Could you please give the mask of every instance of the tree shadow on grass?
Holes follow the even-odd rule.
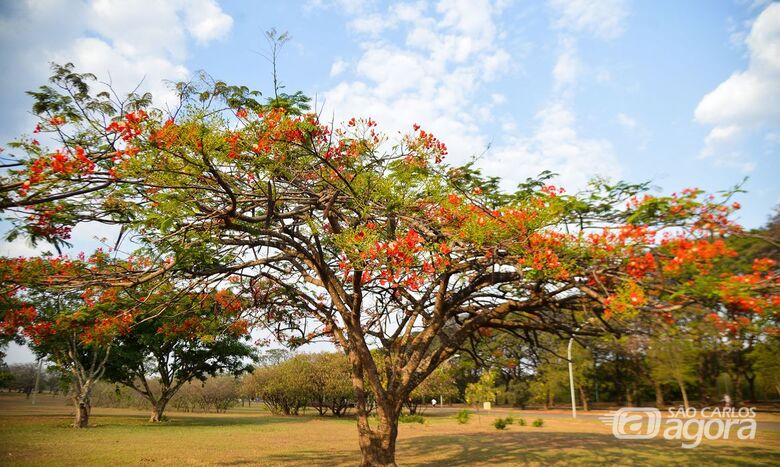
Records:
[[[290,417],[261,415],[255,416],[231,416],[212,414],[199,414],[195,416],[189,416],[181,417],[174,413],[167,422],[155,423],[146,422],[151,426],[212,426],[216,427],[223,426],[233,426],[252,425],[259,426],[263,425],[292,423],[296,424],[309,422],[309,418],[290,416]]]
[[[343,465],[352,466],[360,464],[361,456],[356,443],[356,447],[354,451],[326,451],[298,450],[288,453],[282,453],[265,456],[261,459],[244,459],[223,463],[219,463],[215,465],[295,465],[318,466],[336,466]]]
[[[398,445],[397,461],[405,465],[442,465],[453,466],[509,464],[571,465],[780,465],[779,451],[752,446],[705,444],[693,449],[682,449],[679,442],[655,439],[643,441],[617,440],[611,434],[528,432],[504,432],[492,434],[475,434],[440,436],[424,436],[401,440]]]
[[[308,418],[261,415],[247,415],[233,416],[224,414],[204,413],[186,413],[176,412],[166,415],[167,419],[161,422],[149,422],[149,415],[145,413],[129,414],[93,413],[90,418],[90,429],[99,428],[115,428],[119,427],[129,428],[143,427],[154,428],[177,427],[217,427],[240,426],[261,426],[275,424],[295,424],[308,422]],[[58,422],[57,425],[72,424],[74,415],[57,414],[55,415],[45,415],[49,420]]]

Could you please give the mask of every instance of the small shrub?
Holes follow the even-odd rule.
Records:
[[[509,416],[504,419],[506,423],[506,424],[510,425],[514,423],[514,418],[511,416]]]
[[[518,421],[519,426],[526,426],[526,422],[524,418],[519,418]]]
[[[470,412],[465,409],[460,411],[456,414],[456,418],[459,424],[467,424],[470,418]]]
[[[493,423],[493,426],[497,429],[502,430],[506,428],[507,426],[505,419],[499,418],[500,419],[496,419]]]
[[[532,422],[534,423],[532,423],[534,427],[541,427],[544,425],[544,421],[540,418],[537,419]]]
[[[425,421],[424,417],[420,415],[401,415],[399,418],[399,422],[402,423],[416,423],[423,424]]]

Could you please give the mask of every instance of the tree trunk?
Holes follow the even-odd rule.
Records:
[[[751,377],[747,374],[746,373],[745,377],[748,383],[748,397],[750,401],[754,401],[757,399],[755,393],[755,382],[756,376],[754,373]]]
[[[660,408],[664,406],[664,402],[662,386],[661,385],[658,381],[653,382],[654,386],[656,403],[656,408]]]
[[[159,422],[163,420],[163,414],[169,400],[168,398],[161,398],[157,402],[153,404],[153,407],[149,421],[152,422]]]
[[[687,392],[686,390],[684,381],[680,380],[678,380],[678,385],[682,394],[684,407],[686,411],[686,413],[689,407],[689,402]]]
[[[364,467],[375,467],[396,466],[395,457],[396,442],[398,431],[398,415],[391,411],[387,411],[377,406],[378,426],[372,429],[369,425],[367,414],[364,409],[358,419],[359,442],[363,458],[361,464]]]
[[[740,407],[742,400],[742,384],[741,375],[738,371],[734,376],[733,380],[733,389],[734,393],[733,404],[735,408]]]
[[[90,403],[88,399],[75,398],[76,411],[75,420],[73,426],[76,428],[87,428],[89,425],[90,408]]]
[[[579,385],[578,388],[579,389],[580,397],[583,408],[584,411],[588,411],[590,410],[589,405],[588,396],[583,385]]]

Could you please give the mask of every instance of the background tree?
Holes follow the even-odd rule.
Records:
[[[770,390],[776,392],[780,397],[780,356],[780,338],[774,336],[758,344],[752,351],[751,357],[754,369],[760,377],[763,384]]]
[[[249,385],[251,393],[256,397],[260,398],[273,414],[296,415],[310,403],[317,392],[311,373],[312,366],[308,356],[304,354],[300,354],[275,365],[255,368],[252,374],[245,377],[245,384]]]
[[[225,290],[210,294],[186,293],[180,296],[170,287],[158,286],[153,293],[148,294],[140,311],[148,316],[133,326],[132,331],[118,338],[115,343],[113,356],[107,361],[106,380],[120,383],[136,391],[150,402],[152,409],[150,421],[159,422],[169,401],[183,385],[194,379],[205,381],[207,377],[225,373],[237,376],[251,368],[250,364],[255,358],[253,347],[246,342],[250,339],[246,321],[240,318],[241,304],[236,296]],[[152,378],[157,379],[157,384],[149,385]]]
[[[417,414],[422,412],[430,404],[433,399],[437,400],[439,404],[444,404],[445,399],[451,401],[460,395],[457,386],[455,385],[454,372],[452,365],[445,363],[433,372],[421,383],[412,392],[406,405],[410,414]]]
[[[343,353],[322,353],[307,355],[310,365],[308,369],[308,373],[312,383],[312,394],[310,398],[312,404],[321,416],[329,410],[334,416],[343,416],[354,402],[352,387],[350,380],[350,369],[349,362]]]
[[[682,336],[675,336],[665,335],[651,341],[648,353],[648,360],[653,380],[661,384],[672,383],[677,385],[682,396],[684,407],[687,411],[689,405],[688,393],[686,389],[686,385],[695,381],[695,367],[698,357],[698,353],[692,341]]]
[[[35,384],[35,380],[38,368],[38,363],[24,363],[7,366],[3,369],[3,386],[11,390],[24,393],[28,399],[33,391]]]
[[[8,294],[6,300],[17,304],[17,308],[8,310],[5,321],[13,323],[29,341],[29,345],[39,358],[45,358],[70,375],[72,382],[73,401],[77,410],[74,426],[80,428],[87,427],[91,407],[90,398],[93,387],[102,377],[115,337],[128,332],[134,320],[132,309],[125,308],[128,302],[123,289],[114,287],[96,287],[77,290],[53,290],[49,287],[39,285],[55,283],[55,277],[78,270],[85,274],[114,267],[104,254],[98,252],[87,261],[58,258],[40,259],[3,259],[0,263],[0,282]]]
[[[481,375],[478,381],[470,384],[466,387],[465,398],[467,405],[478,405],[481,403],[495,401],[496,393],[495,389],[496,375],[495,371],[484,371]]]

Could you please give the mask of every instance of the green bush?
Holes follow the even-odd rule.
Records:
[[[505,420],[506,419],[498,418],[500,419],[496,419],[493,423],[493,426],[497,429],[502,430],[506,428],[507,424]]]
[[[507,416],[509,417],[496,419],[493,423],[493,426],[498,429],[503,430],[509,425],[513,424],[515,420],[512,416]],[[521,418],[522,424],[526,423]]]
[[[535,420],[532,423],[534,427],[542,427],[544,423],[544,421],[540,418],[539,418]]]
[[[456,418],[459,424],[467,424],[470,418],[470,412],[465,409],[460,411],[456,414]]]
[[[518,421],[519,426],[526,426],[526,422],[524,418],[519,418]]]
[[[424,417],[420,415],[401,415],[399,418],[399,422],[402,423],[418,423],[423,424],[424,422]]]

